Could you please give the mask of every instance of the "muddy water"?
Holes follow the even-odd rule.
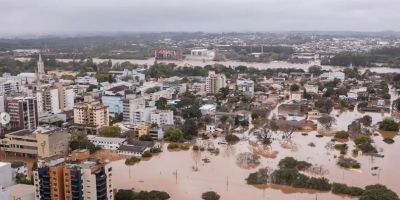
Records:
[[[249,169],[240,168],[236,162],[236,156],[241,152],[253,152],[249,141],[243,141],[233,146],[215,144],[220,150],[220,155],[214,155],[207,152],[180,151],[176,152],[169,152],[164,145],[164,152],[147,161],[143,161],[137,165],[130,167],[132,177],[129,177],[129,167],[124,165],[124,160],[111,163],[115,172],[113,178],[115,188],[134,188],[142,190],[150,190],[155,189],[167,191],[175,199],[200,199],[201,193],[211,190],[218,192],[224,199],[314,199],[351,199],[345,196],[338,196],[330,193],[301,189],[296,189],[284,186],[272,185],[255,187],[246,184],[245,178],[251,173],[262,167],[276,168],[278,161],[287,156],[291,156],[299,160],[305,160],[313,164],[332,182],[337,182],[362,187],[372,184],[380,183],[386,185],[397,193],[400,193],[398,170],[400,166],[400,162],[396,162],[400,148],[400,140],[397,133],[384,133],[385,137],[389,135],[394,138],[395,143],[390,145],[383,142],[382,135],[373,136],[378,151],[386,157],[379,158],[361,155],[353,155],[354,144],[351,140],[346,142],[350,148],[346,156],[353,157],[361,163],[361,169],[355,170],[349,170],[341,168],[336,164],[339,152],[331,148],[332,144],[331,137],[316,138],[317,132],[313,130],[306,137],[297,132],[290,141],[281,140],[281,135],[277,134],[271,147],[265,150],[266,154],[277,151],[277,157],[261,157],[261,164],[255,168]],[[367,114],[371,116],[374,124],[381,121],[383,117],[389,117],[390,113],[361,113],[356,110],[342,112],[334,110],[332,114],[338,118],[333,130],[347,130],[347,126],[353,121]],[[211,161],[207,164],[201,159],[207,158]],[[308,146],[312,141],[316,147]],[[270,114],[276,113],[276,108]],[[378,170],[371,169],[378,166]],[[249,136],[250,140],[255,137]]]
[[[328,193],[317,193],[311,190],[304,190],[278,186],[273,186],[258,188],[246,184],[245,179],[249,173],[255,171],[261,167],[276,168],[277,162],[285,156],[290,156],[316,164],[325,172],[324,176],[333,181],[362,187],[371,184],[382,183],[400,194],[398,171],[400,167],[400,162],[392,162],[397,158],[397,154],[400,150],[399,137],[394,138],[396,142],[391,145],[384,143],[381,136],[374,136],[375,144],[385,156],[384,158],[376,158],[360,155],[355,158],[361,163],[361,170],[346,170],[336,166],[338,152],[326,147],[332,138],[327,137],[321,138],[315,137],[316,132],[311,132],[308,136],[296,135],[289,141],[274,141],[271,150],[279,152],[276,159],[261,158],[261,163],[257,168],[249,170],[240,168],[236,163],[236,157],[239,153],[252,151],[248,141],[243,141],[233,146],[220,145],[220,154],[216,156],[206,152],[181,151],[177,152],[170,152],[164,147],[164,152],[147,161],[143,161],[137,165],[129,167],[124,165],[124,160],[111,163],[114,169],[113,183],[116,188],[134,188],[144,190],[158,189],[167,191],[174,199],[200,199],[201,193],[210,190],[217,191],[225,199],[315,199],[316,194],[321,199],[350,199]],[[347,155],[352,156],[353,141],[348,141],[350,148]],[[201,159],[207,158],[211,161],[207,164]],[[310,142],[316,143],[315,147],[308,146]],[[370,170],[374,167],[379,167],[379,170]],[[131,168],[131,177],[129,177],[129,168]],[[291,149],[283,148],[290,145]],[[198,171],[193,170],[197,167]]]
[[[314,62],[303,64],[295,64],[282,61],[277,62],[263,63],[253,63],[237,61],[223,61],[219,62],[213,61],[207,61],[203,62],[198,60],[188,59],[180,61],[159,61],[157,62],[174,63],[178,66],[204,66],[208,65],[221,64],[226,66],[230,66],[234,67],[239,66],[244,66],[253,67],[259,69],[265,69],[272,68],[270,69],[281,68],[291,68],[302,69],[307,71],[310,66],[315,65],[320,65],[320,62]],[[113,65],[118,63],[129,62],[133,64],[144,65],[153,65],[156,59],[153,58],[143,60],[125,59],[111,59],[113,64]],[[361,68],[360,71],[364,71],[368,69],[373,72],[382,73],[400,73],[400,68],[375,67],[370,68]],[[322,66],[323,69],[326,70],[338,71],[343,69],[343,67],[331,66]],[[106,59],[93,58],[93,62],[98,63],[105,62],[109,61]],[[71,62],[73,59],[57,59],[58,62]],[[20,57],[22,58],[15,58],[16,60],[25,61],[31,58],[26,58]]]

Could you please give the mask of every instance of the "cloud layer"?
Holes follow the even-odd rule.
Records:
[[[274,31],[297,30],[320,30],[324,31],[337,30],[371,31],[400,30],[400,0],[263,0],[133,0],[4,0],[0,0],[0,35],[48,34],[52,34],[132,31],[136,32],[149,31],[209,31],[213,32],[228,31]]]

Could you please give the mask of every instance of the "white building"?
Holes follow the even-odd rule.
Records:
[[[215,52],[214,50],[202,49],[193,49],[192,51],[191,49],[191,54],[190,58],[193,59],[212,60],[215,58]]]
[[[92,135],[87,135],[88,140],[94,144],[95,146],[99,146],[103,149],[110,150],[117,150],[120,146],[126,139],[124,138],[105,137],[103,137]]]
[[[64,111],[66,111],[73,110],[75,97],[75,93],[74,88],[70,87],[68,88],[64,87]]]
[[[60,108],[59,92],[60,91],[56,88],[50,90],[50,101],[51,109],[51,113],[56,114],[60,113],[61,112],[62,112]]]
[[[242,91],[244,95],[252,97],[254,96],[254,82],[251,80],[238,79],[236,82],[236,86],[237,90]]]
[[[95,77],[89,76],[86,76],[82,77],[77,77],[75,80],[75,84],[80,84],[89,85],[87,84],[94,85],[98,85],[97,79]]]
[[[130,99],[125,99],[123,102],[123,119],[126,123],[127,122],[133,123],[134,119],[133,118],[134,112],[139,109],[144,109],[146,106],[146,102],[145,98],[141,97],[142,98]]]
[[[174,123],[173,116],[173,111],[171,110],[156,110],[152,112],[150,117],[151,123],[156,124],[160,126],[167,125],[173,125]]]
[[[298,92],[292,92],[290,96],[290,98],[293,102],[294,101],[300,102],[302,99],[302,93]]]
[[[318,92],[318,86],[316,85],[311,85],[308,84],[304,85],[304,87],[307,93],[312,93],[317,94]]]
[[[339,79],[340,81],[344,81],[345,79],[345,74],[342,72],[325,72],[327,73],[323,73],[320,77],[321,80],[325,80],[332,81],[335,79]]]
[[[214,115],[216,111],[216,105],[212,104],[206,104],[200,107],[200,112],[201,110],[202,115]]]
[[[150,122],[150,117],[152,112],[156,110],[156,107],[147,107],[143,109],[139,109],[133,110],[132,121],[133,123],[144,122]]]
[[[11,163],[4,162],[0,162],[0,185],[3,187],[8,187],[12,185],[14,185],[13,176],[12,178],[13,171],[11,167]]]
[[[206,84],[204,83],[193,83],[191,87],[191,91],[202,94],[202,93],[206,93]]]

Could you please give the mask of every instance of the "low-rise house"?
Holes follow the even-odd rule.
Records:
[[[345,79],[345,74],[342,72],[327,72],[320,75],[320,77],[321,80],[334,81],[332,80],[338,79],[343,82]]]
[[[302,93],[300,92],[293,92],[290,94],[290,98],[292,101],[299,102],[302,100]]]
[[[135,141],[129,142],[130,141],[123,143],[118,149],[118,154],[122,154],[123,155],[140,157],[145,151],[149,150],[154,147],[160,147],[159,143],[155,143],[151,141]]]
[[[92,135],[88,135],[87,137],[89,141],[93,143],[96,146],[98,146],[102,148],[102,149],[111,150],[118,150],[118,149],[123,142],[127,140],[124,138],[105,137],[103,137]]]
[[[319,86],[315,85],[306,84],[305,86],[304,84],[304,89],[305,89],[307,93],[317,94],[318,92],[318,87]]]
[[[216,111],[216,105],[212,104],[204,104],[206,105],[202,105],[200,108],[200,112],[201,110],[202,115],[214,115]]]

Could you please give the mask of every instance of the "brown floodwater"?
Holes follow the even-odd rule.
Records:
[[[315,138],[316,132],[311,132],[307,137],[297,133],[290,141],[274,141],[269,150],[279,152],[275,158],[260,157],[261,164],[251,169],[243,169],[236,164],[236,156],[242,152],[251,152],[252,149],[248,141],[242,141],[232,146],[215,144],[220,150],[219,156],[206,152],[195,152],[191,150],[185,151],[169,152],[164,144],[164,152],[147,161],[142,161],[138,164],[133,166],[126,166],[123,160],[112,162],[113,170],[113,185],[117,188],[134,188],[140,190],[162,190],[168,192],[173,199],[200,199],[202,192],[212,190],[217,192],[225,199],[315,199],[317,194],[319,199],[352,199],[348,197],[334,195],[330,193],[299,189],[276,185],[269,185],[265,187],[259,186],[258,187],[247,185],[245,179],[249,173],[253,172],[262,167],[267,167],[275,169],[279,160],[287,156],[291,156],[299,160],[304,160],[314,164],[324,172],[323,176],[334,182],[338,182],[361,187],[371,184],[380,183],[386,185],[397,193],[400,193],[399,174],[400,162],[395,161],[400,150],[399,137],[394,138],[395,144],[387,144],[383,142],[382,136],[374,136],[375,144],[385,157],[381,158],[359,155],[355,158],[361,163],[361,170],[346,170],[336,165],[338,152],[326,146],[330,143],[331,137]],[[352,156],[353,142],[348,140],[349,150],[347,156]],[[287,142],[291,148],[283,148]],[[314,143],[315,147],[309,146],[310,141]],[[205,157],[210,161],[208,163],[204,162]],[[379,170],[372,170],[373,167],[379,167]]]
[[[349,185],[363,187],[367,185],[379,183],[387,186],[400,195],[399,172],[400,164],[397,160],[400,149],[400,140],[397,133],[385,133],[373,135],[374,144],[383,158],[361,155],[353,155],[354,141],[340,141],[348,144],[349,148],[346,156],[355,158],[361,165],[361,169],[353,170],[341,168],[336,164],[340,153],[333,148],[332,137],[316,137],[318,131],[313,131],[303,137],[300,132],[295,134],[291,140],[282,140],[281,135],[277,134],[272,144],[268,147],[260,147],[254,148],[254,135],[239,135],[242,139],[237,145],[218,145],[217,139],[211,141],[220,149],[220,153],[216,155],[206,151],[202,152],[196,152],[192,150],[184,151],[168,151],[164,145],[164,152],[155,156],[149,160],[143,161],[133,166],[126,166],[123,160],[110,163],[114,168],[113,181],[114,187],[127,189],[134,188],[138,190],[162,190],[168,192],[173,199],[200,199],[203,192],[213,190],[220,194],[222,199],[248,199],[261,200],[272,199],[291,200],[322,199],[326,200],[345,199],[353,199],[347,196],[339,196],[331,193],[304,189],[299,189],[278,185],[261,185],[255,186],[247,185],[246,180],[248,174],[264,167],[275,169],[279,161],[284,157],[289,156],[312,163],[314,171],[305,173],[314,176],[324,176],[332,182],[344,183]],[[385,117],[389,117],[391,113],[362,113],[355,110],[342,112],[334,110],[332,114],[338,118],[332,130],[347,130],[347,126],[353,121],[367,114],[371,116],[374,124],[380,121]],[[237,156],[244,152],[252,152],[261,156],[259,165],[247,168],[243,168],[237,164]],[[382,139],[388,135],[395,140],[395,144],[386,144]],[[276,109],[271,112],[271,118]],[[312,141],[313,145],[309,145]]]

